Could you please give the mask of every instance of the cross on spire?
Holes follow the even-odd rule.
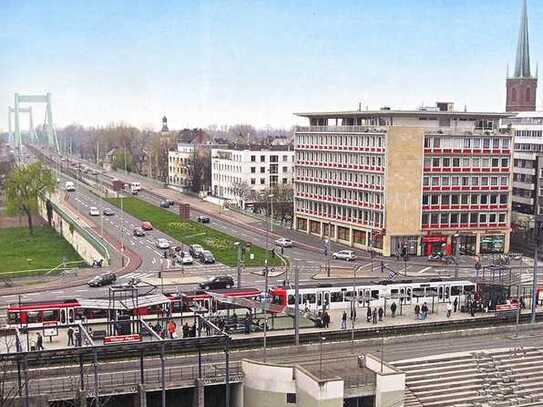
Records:
[[[530,67],[529,42],[528,23],[527,0],[523,0],[523,5],[521,17],[521,24],[520,28],[517,48],[516,61],[514,75],[515,78],[531,78]]]

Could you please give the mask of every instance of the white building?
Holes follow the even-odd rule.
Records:
[[[194,145],[186,143],[178,143],[177,147],[177,151],[172,151],[168,152],[168,180],[170,185],[183,189],[191,187],[191,171],[194,154]]]
[[[276,185],[292,185],[293,177],[294,151],[290,150],[288,146],[275,146],[270,149],[255,149],[255,146],[251,146],[251,150],[247,149],[240,150],[236,149],[212,149],[212,194],[217,197],[232,201],[244,207],[251,202],[256,194]]]

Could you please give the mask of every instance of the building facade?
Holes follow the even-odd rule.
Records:
[[[168,151],[168,183],[173,186],[183,189],[187,189],[191,187],[192,181],[192,176],[191,171],[193,167],[193,162],[195,151],[195,147],[193,144],[181,143],[177,143],[177,151]]]
[[[391,110],[320,113],[301,113],[297,115],[309,119],[309,126],[297,128],[295,138],[295,226],[299,230],[361,248],[374,250],[385,255],[392,255],[405,247],[412,255],[429,255],[436,252],[473,254],[509,251],[512,174],[512,135],[508,128],[500,128],[499,121],[508,114],[455,112],[451,103],[438,103],[436,108],[423,108],[413,111],[397,111]]]
[[[288,186],[293,184],[293,174],[294,152],[290,146],[268,146],[264,147],[250,146],[250,148],[244,149],[221,148],[212,150],[211,166],[212,170],[212,194],[217,197],[232,201],[244,207],[252,203],[256,194],[278,185]]]

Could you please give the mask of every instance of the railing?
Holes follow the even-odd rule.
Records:
[[[106,261],[106,264],[111,264],[111,257],[108,249],[99,237],[95,237],[94,234],[83,228],[67,213],[54,202],[50,201],[54,211],[60,216],[72,227],[99,252],[103,257]]]

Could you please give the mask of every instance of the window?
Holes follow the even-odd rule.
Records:
[[[265,172],[265,167],[260,167],[260,173],[265,173],[266,171]]]
[[[448,157],[444,157],[442,158],[443,162],[443,167],[450,167],[450,158]]]
[[[288,184],[288,179],[286,178],[282,178],[282,183],[284,184]]]
[[[282,157],[282,161],[285,162],[289,161],[288,160],[288,156],[287,155],[283,155]]]
[[[423,177],[423,186],[429,186],[430,183],[429,178],[430,177]]]
[[[438,186],[439,184],[439,177],[432,177],[432,186]]]
[[[442,177],[442,180],[441,181],[443,186],[448,186],[449,184],[449,177]]]
[[[442,195],[441,197],[441,201],[442,205],[449,205],[450,203],[450,195]]]
[[[261,155],[260,158],[260,162],[265,162],[265,157],[266,159],[265,155]]]
[[[438,205],[439,203],[439,196],[437,195],[432,195],[431,198],[431,204],[434,205]]]
[[[464,141],[464,148],[470,148],[470,140],[469,138],[465,138]]]
[[[289,172],[288,171],[288,167],[284,166],[282,168],[282,172],[285,173]]]
[[[255,162],[256,161],[256,157],[257,156],[253,155],[251,157],[251,162]]]
[[[260,184],[263,185],[265,184],[265,179],[264,178],[260,178]]]
[[[296,398],[296,393],[287,393],[286,398],[287,405],[288,404],[295,404],[297,403]]]
[[[453,167],[460,167],[460,159],[458,158],[453,158],[452,163],[453,163]]]
[[[433,139],[433,147],[436,148],[440,148],[440,138],[437,137]]]
[[[509,167],[509,162],[508,158],[502,158],[501,163],[501,167],[505,168]]]
[[[332,303],[343,302],[343,293],[341,292],[337,292],[337,291],[335,292],[331,292],[330,295],[330,300]]]
[[[255,178],[251,178],[250,183],[252,184],[250,185],[255,185],[256,183],[256,179]]]
[[[480,167],[480,158],[473,158],[472,161],[472,167]]]
[[[440,165],[440,159],[438,158],[433,158],[432,161],[432,166],[435,167],[439,167]]]
[[[483,140],[483,149],[489,149],[490,147],[490,139],[486,138],[484,139]]]
[[[426,194],[424,194],[423,197],[423,205],[428,205],[429,200],[429,196]]]
[[[256,167],[251,167],[251,173],[256,173]]]

